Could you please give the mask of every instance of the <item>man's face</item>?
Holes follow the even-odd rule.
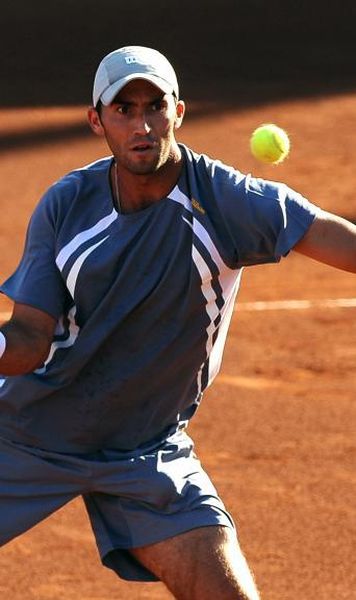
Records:
[[[126,85],[119,93],[111,105],[102,107],[100,117],[103,133],[120,169],[125,169],[135,174],[150,174],[155,172],[167,162],[176,153],[175,129],[180,126],[184,112],[184,102],[176,101],[173,95],[164,93],[148,81],[136,79]]]

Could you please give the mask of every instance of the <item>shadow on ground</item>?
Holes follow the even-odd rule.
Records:
[[[97,64],[106,53],[117,47],[132,43],[156,47],[168,55],[179,72],[183,96],[206,109],[206,103],[217,107],[242,106],[282,97],[356,89],[355,57],[356,53],[356,6],[353,0],[336,1],[306,0],[227,0],[181,0],[176,4],[161,0],[148,3],[143,0],[130,0],[129,4],[118,0],[34,0],[30,2],[22,0],[16,3],[4,2],[1,11],[2,33],[0,43],[1,107],[87,104],[90,100],[91,83]]]
[[[342,3],[332,0],[326,5],[320,0],[288,0],[282,3],[278,0],[195,0],[182,0],[174,7],[166,0],[147,3],[142,0],[131,0],[128,5],[116,0],[61,0],[49,2],[34,0],[30,3],[21,0],[20,4],[7,2],[2,7],[2,35],[0,41],[0,75],[2,84],[0,108],[89,105],[93,75],[102,57],[114,48],[131,43],[152,46],[166,53],[176,67],[181,85],[182,95],[188,102],[187,120],[232,109],[256,106],[281,99],[337,94],[356,90],[356,37],[354,33],[356,21],[356,6],[353,0],[346,0]],[[84,119],[68,124],[32,128],[22,131],[9,129],[0,137],[0,152],[40,145],[92,135]]]

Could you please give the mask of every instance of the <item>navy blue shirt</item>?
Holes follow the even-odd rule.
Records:
[[[146,446],[185,426],[199,404],[203,391],[218,372],[243,266],[279,261],[303,236],[317,214],[318,208],[285,185],[253,178],[203,155],[197,155],[181,144],[184,164],[178,183],[167,197],[138,212],[119,215],[113,205],[109,174],[113,158],[105,158],[67,175],[48,190],[36,208],[29,225],[23,257],[16,271],[1,287],[1,291],[17,302],[28,304],[53,315],[58,322],[49,355],[42,366],[30,374],[3,378],[0,382],[0,435],[22,443],[64,452],[88,452],[103,448],[130,450]]]

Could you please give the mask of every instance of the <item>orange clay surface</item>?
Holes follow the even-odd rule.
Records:
[[[245,271],[229,335],[221,373],[207,394],[190,428],[199,455],[238,525],[241,542],[265,600],[350,600],[356,597],[355,553],[356,549],[356,398],[356,307],[324,306],[327,299],[356,298],[355,276],[331,269],[293,253],[278,265],[256,267]],[[178,138],[196,149],[256,175],[284,181],[326,209],[356,220],[356,187],[354,127],[356,120],[356,97],[350,94],[283,102],[223,113],[215,112],[186,120]],[[78,499],[0,550],[0,596],[6,600],[50,600],[167,599],[171,597],[162,585],[126,583],[101,566],[82,502]],[[26,225],[35,203],[49,184],[67,171],[108,153],[102,141],[81,132],[85,119],[85,107],[0,110],[0,125],[4,135],[14,135],[18,143],[1,150],[0,171],[1,209],[0,235],[1,279],[11,274],[21,254]],[[289,159],[277,168],[259,164],[248,154],[249,133],[262,122],[276,122],[290,133],[292,148]],[[311,308],[263,305],[259,312],[257,301],[317,300]],[[73,132],[66,140],[47,134],[62,127]],[[11,305],[1,297],[0,310],[5,314]]]

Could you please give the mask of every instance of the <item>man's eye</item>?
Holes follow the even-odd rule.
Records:
[[[117,112],[121,114],[127,114],[128,112],[128,106],[126,105],[118,105],[116,109]]]
[[[160,111],[164,110],[165,106],[164,102],[160,100],[155,102],[152,105],[152,109],[155,111]]]

